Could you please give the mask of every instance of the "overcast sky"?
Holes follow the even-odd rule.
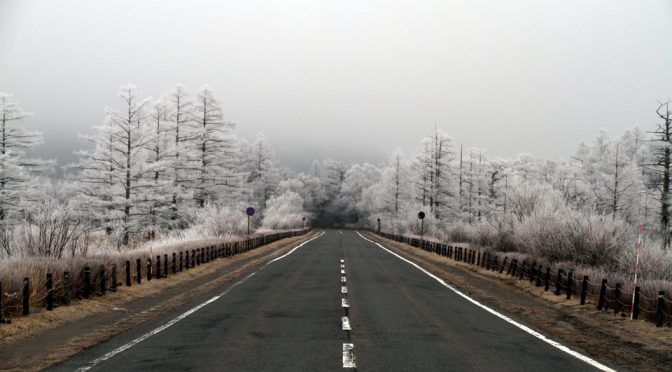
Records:
[[[397,145],[411,156],[436,123],[463,145],[487,148],[492,156],[512,157],[524,151],[550,160],[566,158],[582,139],[591,139],[601,126],[613,134],[636,125],[649,129],[655,124],[657,101],[672,98],[672,0],[458,1],[314,1],[118,1],[0,1],[0,91],[11,92],[24,109],[36,113],[25,123],[44,132],[46,142],[41,153],[62,160],[72,160],[71,152],[86,145],[76,137],[102,122],[104,107],[117,105],[116,92],[123,83],[134,83],[148,96],[157,97],[180,81],[193,91],[208,83],[223,102],[226,119],[237,122],[237,135],[252,139],[259,130],[267,135],[282,163],[304,166],[316,158],[341,158],[353,162],[385,160]]]

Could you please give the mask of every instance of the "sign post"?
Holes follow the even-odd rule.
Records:
[[[640,272],[640,266],[639,261],[641,253],[643,242],[644,225],[640,223],[639,228],[639,232],[638,241],[636,247],[636,259],[634,281],[632,291],[631,318],[632,321],[634,318],[635,292],[636,293],[638,275]]]
[[[381,219],[379,218],[377,218],[377,231],[380,236],[381,230]]]
[[[255,210],[253,207],[249,207],[246,209],[247,221],[247,234],[248,238],[250,234],[250,218],[255,215]]]
[[[421,242],[424,242],[424,222],[425,214],[422,210],[418,213],[418,217],[421,221]]]

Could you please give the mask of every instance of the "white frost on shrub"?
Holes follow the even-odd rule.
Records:
[[[267,203],[267,207],[264,213],[262,223],[262,228],[278,230],[301,228],[304,222],[303,219],[306,215],[303,208],[304,201],[299,194],[291,191],[285,191],[285,192],[270,199]]]

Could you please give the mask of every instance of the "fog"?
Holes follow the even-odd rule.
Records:
[[[156,98],[180,81],[193,92],[208,83],[223,102],[227,120],[236,122],[238,136],[250,138],[263,131],[275,148],[280,164],[305,168],[316,158],[337,158],[352,162],[383,162],[397,145],[412,155],[422,137],[430,133],[436,123],[463,145],[487,148],[492,155],[508,157],[524,152],[552,159],[566,158],[582,139],[590,139],[602,127],[614,134],[635,124],[649,130],[656,121],[657,101],[672,98],[672,51],[670,47],[672,4],[668,1],[358,1],[247,1],[229,2],[207,1],[5,1],[0,2],[0,91],[11,92],[24,109],[34,113],[25,124],[43,132],[46,142],[40,154],[65,162],[74,160],[72,152],[87,145],[76,137],[102,122],[104,107],[117,105],[116,92],[123,83],[134,83],[147,95]]]

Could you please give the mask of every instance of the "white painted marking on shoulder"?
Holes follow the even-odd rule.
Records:
[[[341,276],[341,282],[344,283],[348,280],[347,279],[345,276]]]
[[[350,307],[349,302],[347,298],[342,298],[342,307],[344,308],[348,308]]]
[[[345,269],[345,265],[343,264],[341,264],[340,267],[341,269]]]
[[[344,263],[344,259],[340,259],[340,262],[343,263]]]
[[[221,293],[183,313],[157,328],[140,336],[133,340],[93,360],[84,366],[80,367],[75,371],[82,372],[87,371],[99,364],[123,352],[170,327],[201,309],[202,308],[226,295],[237,286],[251,278],[270,264],[288,256],[301,247],[322,236],[324,233],[323,231],[321,234],[304,242],[291,250],[287,253],[268,262],[258,270],[246,276],[241,280],[233,284]]]
[[[440,278],[429,272],[413,262],[399,255],[378,243],[363,236],[361,233],[357,232],[360,237],[369,242],[376,245],[389,253],[413,266],[427,275],[434,279],[442,285],[477,306],[497,317],[511,324],[529,334],[554,347],[602,371],[609,372],[616,372],[615,370],[608,367],[591,358],[571,349],[570,348],[555,341],[534,330],[483,304],[472,298],[450,285]]]
[[[345,275],[345,273],[346,275],[345,270],[341,270],[341,274]]]
[[[347,286],[341,286],[341,293],[343,294],[347,294],[348,292]]]
[[[345,331],[351,331],[351,328],[349,320],[347,316],[343,316],[345,317],[342,317],[342,329]]]
[[[343,358],[343,368],[356,368],[356,360],[354,352],[354,344],[350,343],[344,343],[343,346],[343,352],[342,350],[343,355],[342,360]]]

